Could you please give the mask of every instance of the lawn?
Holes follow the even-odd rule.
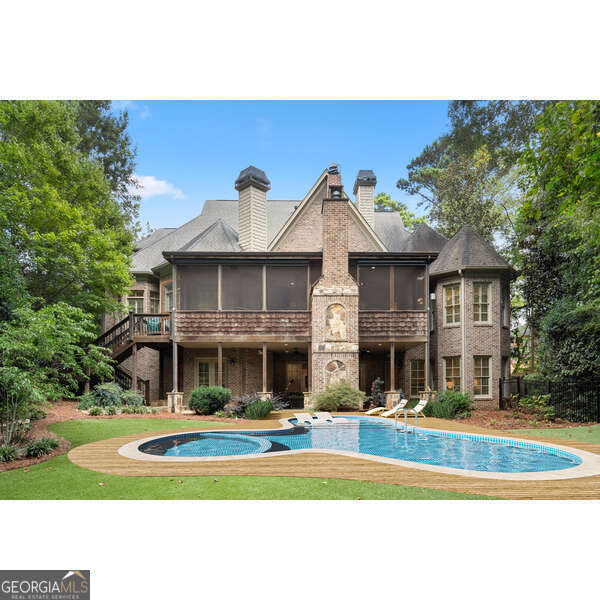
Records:
[[[21,469],[0,473],[0,499],[263,499],[410,499],[414,500],[435,499],[488,499],[482,496],[387,484],[330,479],[226,476],[210,477],[128,477],[102,474],[75,466],[65,454],[28,468],[28,473]],[[62,422],[49,426],[53,432],[71,441],[74,446],[119,436],[160,430],[190,428],[214,428],[218,423],[178,420],[138,419],[103,419]]]
[[[520,433],[534,436],[556,438],[562,440],[593,443],[600,444],[600,424],[593,424],[595,425],[552,429],[529,429],[511,430],[511,433],[519,434]]]

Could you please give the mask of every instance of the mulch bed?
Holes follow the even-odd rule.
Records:
[[[455,421],[475,426],[499,430],[522,429],[540,429],[576,427],[588,427],[596,423],[575,423],[559,419],[546,422],[536,421],[534,417],[526,415],[519,417],[513,416],[513,411],[503,410],[478,410],[473,413],[471,417],[466,419],[458,419]]]
[[[82,413],[76,410],[76,406],[74,402],[58,402],[50,405],[46,408],[47,416],[43,419],[33,421],[30,433],[30,438],[35,439],[43,437],[54,437],[60,441],[60,446],[50,453],[38,458],[24,458],[9,462],[0,462],[0,472],[23,468],[44,462],[56,456],[64,454],[72,447],[70,442],[48,431],[47,427],[54,423],[78,418]]]

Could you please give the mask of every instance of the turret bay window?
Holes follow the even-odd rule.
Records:
[[[177,274],[179,293],[179,308],[183,310],[216,310],[218,307],[218,269],[217,265],[191,266],[182,266],[177,267]]]
[[[425,297],[425,269],[422,267],[396,266],[394,274],[394,288],[395,310],[426,310]]]
[[[460,324],[460,284],[455,284],[453,285],[448,285],[443,287],[444,295],[444,324],[449,325]]]
[[[460,356],[456,356],[452,357],[444,357],[444,387],[449,390],[460,391],[461,387],[460,368]]]
[[[475,282],[473,285],[473,320],[477,323],[490,323],[490,284],[488,283]]]
[[[132,311],[135,313],[144,313],[144,290],[131,290],[131,291],[127,298],[127,303],[130,311]]]
[[[307,310],[307,270],[306,266],[274,266],[268,265],[266,271],[267,310]]]
[[[473,394],[476,396],[490,396],[490,356],[474,356],[474,373]]]
[[[390,285],[389,266],[376,266],[360,265],[358,274],[359,282],[359,296],[360,310],[379,310],[386,311],[390,309]]]
[[[222,265],[222,308],[225,310],[262,310],[262,265]]]

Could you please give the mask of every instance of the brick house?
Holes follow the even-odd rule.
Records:
[[[390,400],[399,389],[414,397],[428,385],[433,389],[453,388],[471,392],[480,407],[498,406],[497,377],[510,374],[509,285],[515,271],[472,228],[465,226],[449,241],[422,223],[410,234],[398,213],[374,210],[376,178],[372,171],[360,170],[354,185],[355,202],[346,195],[337,164],[324,171],[301,201],[266,199],[271,184],[264,172],[252,166],[242,171],[235,182],[238,200],[207,200],[199,216],[178,228],[159,229],[137,244],[132,270],[136,283],[123,302],[132,311],[121,322],[107,315],[100,343],[110,348],[119,365],[116,373],[121,384],[142,386],[151,404],[186,403],[193,388],[199,385],[222,385],[231,389],[234,396],[244,393],[288,393],[298,404],[310,406],[310,396],[342,378],[369,394],[375,378],[383,379]]]

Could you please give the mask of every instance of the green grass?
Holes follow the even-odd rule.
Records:
[[[595,425],[565,428],[549,429],[528,429],[510,430],[516,434],[520,433],[534,436],[555,438],[563,440],[600,444],[600,424],[593,424]]]
[[[410,499],[414,500],[437,499],[487,499],[482,496],[387,484],[330,479],[275,477],[220,476],[210,477],[130,477],[102,474],[74,465],[65,454],[29,468],[28,473],[21,469],[0,473],[0,499],[238,499]],[[136,419],[122,419],[69,421],[52,425],[50,429],[57,434],[70,440],[74,446],[119,436],[169,429],[194,428],[213,428],[224,423],[178,420]]]

